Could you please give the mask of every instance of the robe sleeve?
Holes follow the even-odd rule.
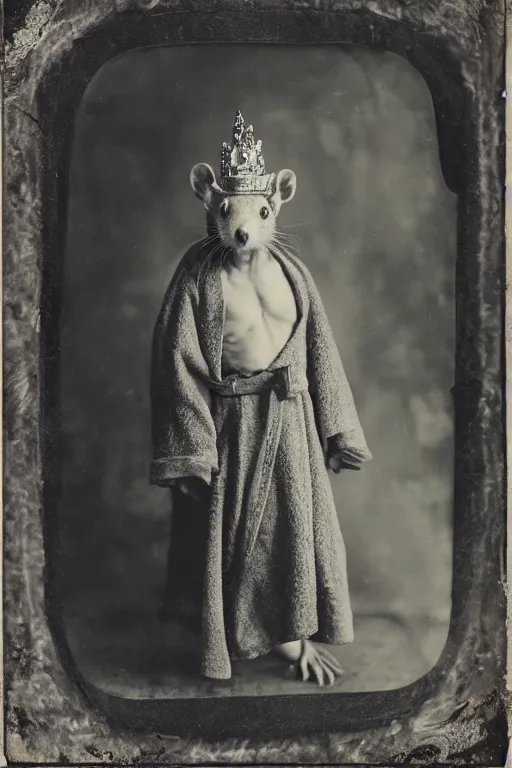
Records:
[[[308,377],[311,397],[313,401],[317,426],[327,459],[334,457],[338,458],[344,468],[359,469],[360,465],[372,458],[366,442],[357,412],[353,396],[327,316],[322,300],[311,275],[304,267],[310,303],[307,328],[308,366]]]
[[[193,278],[185,273],[174,280],[167,293],[154,331],[151,377],[152,458],[150,472],[150,483],[159,486],[172,486],[178,478],[197,477],[209,484],[218,464],[215,428],[210,408],[210,394],[207,384],[208,368],[200,347],[197,330],[198,302],[197,290]]]

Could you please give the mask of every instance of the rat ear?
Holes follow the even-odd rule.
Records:
[[[273,183],[273,193],[271,197],[271,200],[276,216],[282,204],[291,201],[295,194],[296,188],[296,176],[294,172],[288,169],[282,169],[277,175]]]
[[[190,175],[190,182],[196,197],[203,201],[207,208],[210,204],[211,200],[214,193],[223,194],[217,183],[213,169],[208,164],[202,163],[198,163],[192,169]]]

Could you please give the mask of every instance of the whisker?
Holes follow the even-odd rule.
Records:
[[[214,256],[221,251],[224,246],[224,245],[221,240],[217,245],[213,248],[208,257],[209,261],[212,261]]]
[[[270,253],[275,256],[284,255],[284,256],[288,255],[286,251],[278,244],[277,243],[273,243],[269,248]]]
[[[230,251],[230,247],[226,246],[223,251],[220,258],[221,262],[221,264],[223,267],[225,263]]]
[[[211,261],[219,249],[220,249],[221,245],[220,243],[216,243],[208,252],[206,257],[205,262],[211,262]]]
[[[216,233],[208,236],[202,239],[200,242],[204,245],[208,244],[218,239],[219,235]]]
[[[207,247],[213,243],[219,238],[215,235],[201,241],[200,242],[200,248],[202,249]]]
[[[280,231],[282,230],[276,229],[275,232],[276,234],[282,236],[280,237],[290,238],[296,240],[301,240],[300,236],[290,233]]]
[[[315,223],[313,221],[309,221],[307,222],[299,223],[287,225],[281,225],[281,228],[295,228]]]
[[[277,228],[276,227],[275,234],[276,234],[288,239],[299,240],[303,239],[298,235],[292,234],[293,233],[284,232]]]
[[[213,231],[213,236],[217,236],[219,233],[219,227],[217,223],[213,222],[208,225],[207,230],[207,234],[205,239],[207,239],[212,236],[211,232]]]
[[[290,242],[287,238],[277,233],[273,237],[278,241],[291,247],[295,247],[300,244],[298,243]]]
[[[214,258],[219,251],[225,247],[223,242],[216,235],[213,240],[217,241],[215,245],[208,253],[203,263],[200,268],[197,278],[198,282],[203,278],[208,270],[211,266]]]
[[[294,245],[290,243],[285,240],[282,240],[274,235],[274,236],[271,241],[277,245],[279,245],[282,249],[286,249],[286,248],[293,252],[298,252],[298,250]]]
[[[282,242],[274,236],[269,242],[269,248],[275,247],[275,249],[282,253],[286,254],[288,250],[292,254],[295,252],[296,255],[298,255],[297,249],[292,245],[286,242]]]

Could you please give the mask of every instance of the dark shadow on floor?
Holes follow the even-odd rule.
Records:
[[[355,642],[347,646],[330,648],[347,672],[333,687],[320,689],[316,684],[297,682],[291,669],[279,659],[269,656],[254,660],[234,663],[232,680],[219,682],[203,679],[198,675],[199,641],[195,636],[178,625],[162,623],[157,618],[157,607],[149,604],[143,608],[105,607],[89,611],[76,605],[66,611],[65,622],[70,647],[79,669],[88,681],[107,693],[131,699],[269,695],[331,691],[360,692],[396,689],[416,681],[433,667],[440,655],[446,639],[448,626],[425,619],[405,624],[393,616],[355,615]]]

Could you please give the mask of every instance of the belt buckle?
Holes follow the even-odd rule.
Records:
[[[285,400],[295,396],[292,390],[292,386],[290,370],[290,366],[287,366],[279,369],[279,376],[276,389],[276,393],[279,400]]]
[[[237,386],[237,382],[236,378],[233,378],[231,381],[231,389],[232,395],[236,395]]]

